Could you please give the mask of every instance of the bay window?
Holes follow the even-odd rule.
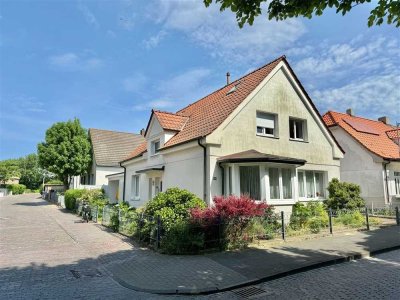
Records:
[[[277,168],[269,168],[269,179],[270,195],[270,199],[278,199],[280,198],[279,179],[279,169]]]
[[[269,188],[270,195],[270,199],[274,200],[281,199],[288,200],[293,199],[292,171],[292,169],[288,168],[281,168],[271,167],[273,168],[268,168]]]
[[[324,198],[325,196],[324,176],[324,172],[318,171],[310,171],[298,171],[298,185],[299,197],[302,198],[312,199],[315,198]]]

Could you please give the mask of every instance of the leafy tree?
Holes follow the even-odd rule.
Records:
[[[46,132],[45,142],[39,143],[38,148],[39,162],[40,166],[57,175],[59,179],[63,182],[67,190],[72,176],[82,175],[88,169],[91,162],[91,147],[86,130],[83,129],[78,119],[73,119],[66,122],[58,122],[51,126]]]
[[[262,9],[267,6],[267,14],[269,19],[283,20],[289,18],[298,17],[300,16],[310,18],[315,15],[318,16],[322,15],[324,10],[328,8],[335,8],[337,13],[344,15],[350,11],[355,6],[371,2],[371,0],[203,0],[207,8],[213,2],[221,4],[220,8],[221,12],[228,8],[233,12],[236,13],[236,17],[239,27],[243,27],[245,23],[252,25],[256,16],[262,15]],[[371,10],[368,20],[368,26],[381,25],[385,20],[389,24],[393,24],[398,28],[400,25],[400,0],[378,0],[375,8]],[[265,5],[268,1],[268,6]]]
[[[361,198],[361,190],[359,185],[351,183],[344,182],[340,182],[337,178],[333,178],[329,185],[328,184],[329,198],[324,202],[328,207],[334,209],[354,209],[359,208],[365,206],[365,202],[363,198]]]

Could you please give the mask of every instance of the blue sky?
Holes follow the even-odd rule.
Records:
[[[321,112],[331,109],[341,111],[351,106],[358,115],[373,118],[388,115],[393,123],[400,120],[400,47],[399,30],[390,25],[368,28],[366,24],[371,5],[359,5],[344,17],[328,10],[322,17],[310,19],[293,19],[283,22],[267,21],[265,17],[258,18],[254,25],[239,29],[231,12],[220,13],[216,5],[206,9],[200,0],[186,1],[1,1],[0,6],[0,159],[17,157],[37,151],[35,146],[44,139],[45,130],[55,122],[78,117],[85,127],[135,132],[146,126],[151,107],[173,112],[220,87],[225,83],[225,72],[230,71],[232,80],[284,54]]]

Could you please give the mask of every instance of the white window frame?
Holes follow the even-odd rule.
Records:
[[[159,154],[159,150],[161,146],[161,141],[160,139],[156,139],[156,140],[151,141],[151,154],[152,156],[157,155]],[[156,149],[155,145],[156,145],[157,142],[159,145],[160,146]]]
[[[295,169],[294,167],[284,166],[280,166],[268,165],[265,167],[266,175],[266,195],[267,202],[269,202],[285,204],[286,202],[291,203],[295,201],[295,185],[294,187],[295,179]],[[279,198],[277,199],[271,199],[270,196],[270,183],[269,170],[270,168],[277,169],[278,169],[279,183]],[[291,193],[292,197],[290,198],[284,198],[283,195],[283,188],[282,169],[289,169],[291,172]]]
[[[301,175],[302,177],[303,175],[303,187],[305,194],[305,196],[300,196],[300,186],[299,186],[298,187],[298,196],[300,201],[322,200],[325,200],[327,196],[326,185],[325,187],[326,178],[325,180],[326,171],[312,170],[305,170],[301,169],[303,170],[297,170],[297,184],[299,185],[299,179]],[[306,172],[312,172],[313,174],[314,189],[313,194],[316,196],[312,197],[308,197],[307,185],[306,176]],[[322,196],[317,196],[317,191],[316,178],[315,173],[321,174],[322,183],[324,190],[324,195]]]
[[[266,137],[270,137],[274,138],[278,137],[278,115],[273,113],[265,112],[261,111],[257,111],[256,114],[256,135],[259,136]],[[261,115],[264,115],[273,117],[274,126],[273,128],[269,127],[259,126],[259,118],[262,123],[262,119],[266,119],[267,118],[262,118]],[[273,129],[273,134],[265,133],[266,129]],[[262,128],[262,131],[264,132],[260,133],[258,132],[258,128]]]
[[[138,174],[134,174],[136,175],[132,175],[131,192],[131,199],[132,201],[136,201],[140,200],[140,175]]]
[[[400,195],[400,172],[398,171],[394,171],[393,175],[394,181],[394,191],[396,196]]]
[[[289,139],[295,141],[307,141],[307,121],[304,119],[289,117]],[[296,134],[296,130],[297,126],[296,124],[297,122],[301,122],[303,137],[301,138],[297,137]],[[291,125],[291,121],[293,121],[294,126],[293,130],[294,134],[294,138],[290,136]]]

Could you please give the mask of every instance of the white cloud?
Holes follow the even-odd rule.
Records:
[[[399,90],[400,82],[400,72],[396,72],[392,74],[370,76],[366,78],[354,80],[352,82],[337,88],[329,88],[322,90],[316,90],[312,92],[313,98],[323,110],[332,110],[344,111],[348,108],[354,108],[357,115],[374,118],[386,115],[391,116],[393,122],[398,120],[400,113],[400,94]]]
[[[89,51],[88,53],[87,50],[84,54],[80,55],[71,52],[58,55],[51,56],[48,60],[50,65],[58,69],[69,71],[88,71],[96,69],[102,66],[103,64],[102,60],[91,56]]]
[[[161,25],[166,30],[174,30],[184,33],[192,42],[208,50],[210,55],[219,59],[230,62],[240,62],[245,64],[265,62],[265,59],[281,55],[281,49],[289,46],[305,33],[305,27],[299,19],[293,19],[286,21],[269,21],[264,17],[257,18],[253,26],[246,26],[241,29],[238,27],[235,16],[232,12],[220,12],[216,5],[212,5],[206,9],[202,1],[196,1],[161,1],[156,4],[158,8],[157,12],[152,11],[148,13],[148,17],[156,23]]]
[[[97,19],[94,14],[90,11],[88,7],[81,2],[83,1],[79,1],[78,4],[78,8],[79,10],[83,15],[87,23],[97,29],[98,27],[99,29],[100,25],[97,20]]]
[[[145,46],[147,49],[151,49],[157,47],[160,42],[164,39],[167,34],[168,33],[164,30],[161,30],[155,35],[151,37],[143,42]]]

